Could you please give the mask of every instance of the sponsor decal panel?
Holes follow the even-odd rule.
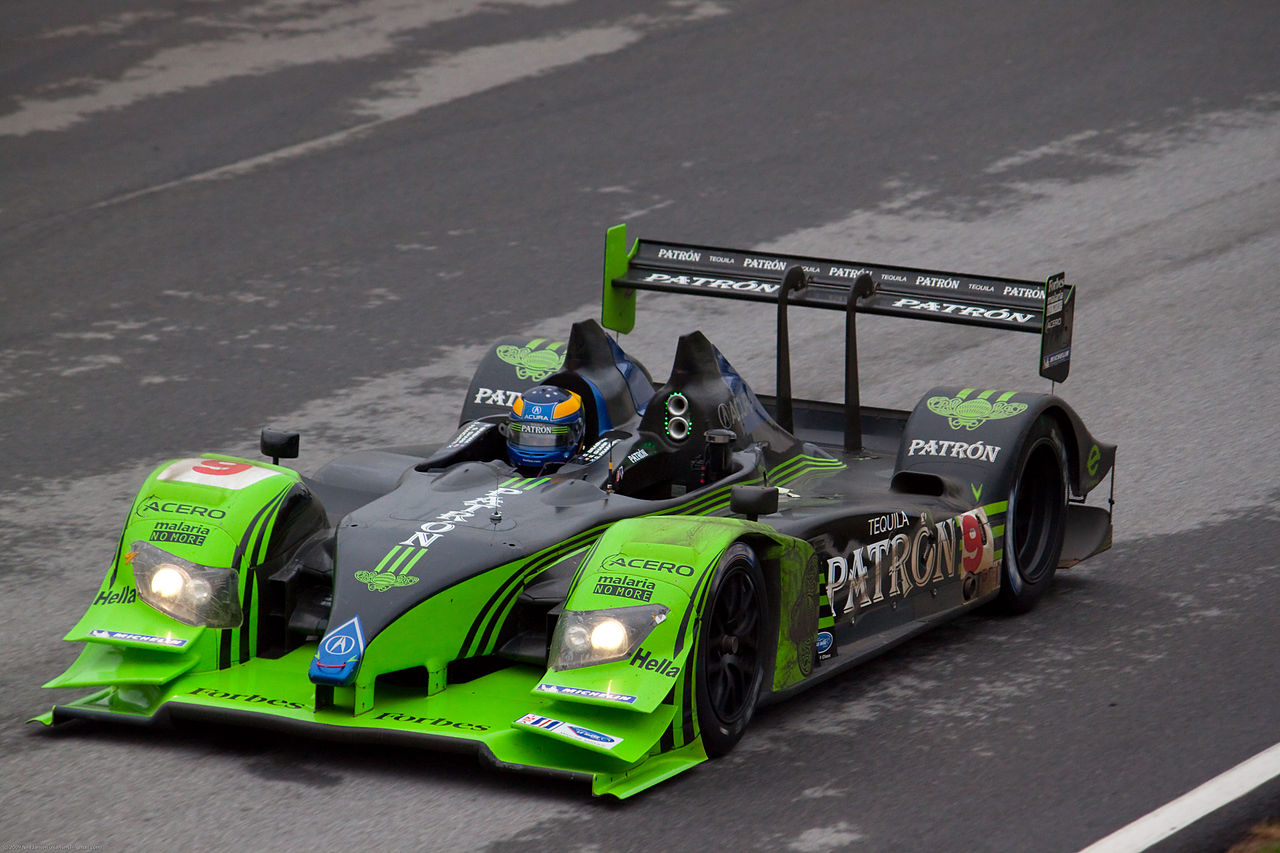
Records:
[[[217,520],[225,518],[226,512],[220,509],[176,501],[163,500],[152,494],[140,501],[135,513],[140,518],[147,518],[153,515],[182,515]]]
[[[743,261],[743,266],[747,269],[773,271],[782,272],[786,267],[786,263],[780,259],[769,259],[746,257]]]
[[[693,566],[664,561],[641,558],[629,558],[621,554],[615,554],[603,560],[602,565],[606,568],[615,570],[634,569],[674,574],[690,578],[694,573]]]
[[[1071,353],[1071,330],[1074,314],[1074,304],[1072,298],[1075,288],[1067,284],[1064,273],[1060,273],[1047,278],[1045,288],[1045,311],[1041,345],[1042,375],[1054,382],[1064,381],[1068,373]]]
[[[341,685],[346,683],[357,667],[365,649],[364,633],[358,616],[354,616],[342,624],[329,630],[321,640],[308,671],[308,676],[317,683]]]
[[[432,520],[422,523],[417,530],[390,550],[372,571],[359,570],[354,573],[355,578],[368,586],[371,591],[381,592],[396,587],[410,586],[418,582],[418,578],[410,573],[418,561],[422,558],[433,543],[456,528],[457,524],[469,521],[482,509],[496,510],[502,506],[504,497],[521,494],[521,490],[507,487],[497,487],[481,496],[464,501],[461,508],[443,512]]]
[[[517,724],[529,726],[556,733],[567,738],[611,749],[623,741],[620,738],[588,728],[556,719],[535,714],[527,714],[517,720]]]
[[[278,472],[246,462],[216,459],[191,458],[175,461],[156,476],[159,481],[180,482],[214,486],[229,490],[241,490],[273,476],[277,476]]]
[[[303,710],[305,706],[298,702],[268,697],[255,693],[231,693],[210,688],[197,687],[187,693],[190,695],[222,701],[235,701],[249,704],[285,708],[293,710]]]
[[[175,522],[157,521],[154,526],[152,531],[148,538],[152,542],[160,542],[202,546],[210,532],[210,528],[204,526],[191,524],[184,522]]]
[[[999,583],[994,547],[994,534],[984,509],[979,508],[935,523],[927,513],[921,516],[915,526],[865,545],[854,543],[838,549],[829,534],[814,541],[815,550],[826,560],[826,593],[835,618],[853,620],[868,607],[899,599],[948,581],[959,579],[965,582],[965,599],[992,591]]]
[[[450,440],[446,446],[455,449],[469,445],[489,430],[495,428],[493,424],[477,421],[473,421],[462,427]]]
[[[986,390],[973,397],[974,389],[964,389],[955,397],[936,396],[928,398],[926,405],[931,412],[947,419],[952,430],[963,429],[973,431],[989,421],[1008,418],[1023,413],[1027,408],[1027,404],[1011,401],[1017,392],[1001,392],[994,390]]]
[[[1043,361],[1043,367],[1048,368],[1070,359],[1070,347],[1068,347],[1046,356]]]
[[[701,253],[696,251],[665,248],[658,249],[658,258],[666,260],[673,260],[685,262],[700,262],[701,258]]]
[[[781,288],[780,283],[763,282],[755,280],[735,280],[695,276],[675,275],[660,273],[652,273],[643,278],[645,282],[661,283],[708,289],[729,290],[770,294],[776,294]]]
[[[88,633],[93,638],[138,642],[154,645],[178,648],[184,647],[188,642],[185,638],[169,637],[159,637],[150,635],[104,629],[93,629]]]
[[[588,464],[598,461],[611,451],[614,446],[620,442],[620,439],[604,439],[600,439],[578,457],[577,462],[584,464]]]
[[[472,402],[478,404],[487,404],[509,408],[514,404],[516,399],[520,397],[520,392],[503,389],[493,389],[485,387],[478,387]]]
[[[118,592],[100,591],[93,601],[93,605],[106,605],[129,604],[135,603],[137,599],[137,593],[135,588],[131,586],[127,586]]]
[[[596,579],[595,593],[620,597],[643,602],[649,602],[656,587],[655,583],[650,580],[627,575],[600,575]]]
[[[828,277],[847,279],[855,279],[865,273],[870,273],[864,268],[856,268],[840,266],[831,266],[826,273]]]
[[[990,308],[947,302],[938,302],[904,297],[894,300],[892,307],[897,308],[981,319],[1012,321],[1020,325],[1028,325],[1037,319],[1036,314],[1009,310],[1004,308]]]
[[[540,683],[535,690],[540,692],[571,696],[575,696],[619,703],[634,704],[636,700],[636,696],[584,688]]]
[[[908,514],[904,511],[900,510],[893,512],[871,517],[868,521],[868,536],[877,536],[907,526],[909,522]]]
[[[671,659],[659,658],[642,648],[637,650],[629,661],[629,665],[644,670],[650,671],[673,679],[680,671],[680,667],[674,665]]]
[[[956,279],[947,277],[927,276],[921,275],[917,277],[915,284],[919,286],[950,290],[958,290],[960,285],[960,281]]]
[[[1003,447],[987,444],[981,440],[971,443],[948,440],[920,439],[913,439],[908,448],[908,456],[929,456],[944,457],[972,461],[995,462]]]
[[[816,652],[820,661],[828,660],[836,654],[835,650],[836,646],[834,637],[832,633],[828,631],[820,631],[816,637]]]
[[[545,339],[538,338],[521,347],[510,345],[500,345],[496,347],[495,353],[499,359],[515,367],[517,379],[539,382],[560,369],[564,362],[563,341],[549,342]]]
[[[1038,287],[1008,286],[1004,286],[1002,295],[1026,299],[1043,300],[1045,294],[1043,289]]]
[[[450,728],[464,731],[485,732],[491,728],[486,725],[454,721],[441,717],[419,716],[401,713],[383,712],[374,716],[373,720],[401,723],[439,728]]]

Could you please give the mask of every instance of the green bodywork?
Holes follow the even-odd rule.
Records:
[[[238,569],[242,603],[258,567],[268,562],[268,546],[284,500],[301,479],[292,470],[230,457],[207,455],[227,466],[243,466],[260,479],[239,489],[163,479],[170,462],[149,476],[132,508],[115,560],[94,602],[65,639],[85,643],[78,660],[45,687],[103,687],[34,719],[47,724],[72,716],[152,721],[171,715],[273,725],[333,738],[417,741],[429,745],[468,742],[499,766],[532,769],[591,779],[593,793],[626,797],[707,759],[698,737],[693,687],[700,610],[722,552],[736,541],[749,540],[766,568],[776,604],[770,623],[778,628],[775,690],[803,680],[813,662],[811,642],[817,623],[818,577],[811,547],[760,524],[732,518],[662,514],[602,525],[549,549],[472,577],[418,604],[370,640],[356,680],[326,697],[306,675],[317,645],[313,640],[274,659],[257,656],[257,609],[249,602],[242,626],[221,630],[183,624],[142,600],[135,587],[128,544],[160,538],[166,551],[204,565]],[[604,575],[652,585],[651,602],[667,605],[671,615],[648,636],[632,659],[562,671],[516,663],[456,684],[448,679],[450,662],[492,654],[516,593],[548,566],[566,560],[581,561],[565,609],[588,610],[636,603],[598,590]],[[831,460],[801,457],[773,471],[778,482],[801,482],[843,467]],[[715,489],[679,508],[685,512],[725,512],[728,488]],[[411,686],[381,680],[376,675],[414,667],[425,669],[425,683]],[[554,731],[521,722],[532,715],[561,723]],[[666,564],[690,567],[687,575],[645,569]],[[607,745],[567,734],[577,730],[607,737]],[[543,480],[515,480],[507,485],[533,489]],[[608,693],[634,696],[633,704],[607,700]],[[619,555],[639,568],[617,565]]]
[[[628,334],[634,329],[636,318],[636,293],[634,289],[614,287],[613,281],[627,272],[630,259],[634,256],[638,248],[638,242],[628,249],[626,245],[626,225],[617,225],[608,229],[606,233],[601,323],[605,328]]]

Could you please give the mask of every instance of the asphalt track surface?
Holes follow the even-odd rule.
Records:
[[[1280,626],[1274,601],[1280,566],[1277,264],[1280,248],[1280,6],[1264,3],[622,2],[139,2],[8,2],[0,12],[0,834],[0,845],[82,845],[104,850],[525,850],[1076,851],[1280,741]],[[263,423],[302,430],[304,471],[342,451],[447,434],[483,343],[504,335],[565,335],[569,321],[596,313],[603,228],[620,221],[655,238],[1036,278],[1065,268],[1080,288],[1072,376],[1061,390],[1097,434],[1119,444],[1115,549],[1067,573],[1034,613],[1015,619],[965,618],[760,716],[736,751],[627,802],[593,801],[581,788],[479,770],[471,759],[224,730],[155,732],[73,725],[49,734],[21,724],[52,702],[38,687],[75,658],[61,638],[95,591],[134,490],[155,461],[209,449],[251,454]],[[863,401],[907,407],[934,383],[1038,389],[1033,342],[903,321],[863,322]],[[759,390],[771,391],[771,318],[715,302],[641,298],[639,333],[623,343],[665,377],[676,333],[702,327]],[[1159,846],[1159,851],[1221,850],[1248,825],[1280,813],[1275,780]],[[798,393],[838,399],[838,328],[817,317],[795,332]]]

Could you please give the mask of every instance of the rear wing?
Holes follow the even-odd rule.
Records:
[[[1075,286],[1067,284],[1062,272],[1043,282],[984,276],[867,263],[639,240],[627,248],[625,225],[617,225],[606,233],[602,326],[627,334],[634,328],[636,291],[645,290],[774,303],[778,311],[778,394],[779,422],[792,430],[786,309],[790,306],[846,311],[846,407],[856,436],[846,435],[846,449],[857,450],[861,443],[857,403],[856,313],[930,320],[1037,334],[1041,335],[1040,374],[1054,382],[1063,382],[1069,373]]]

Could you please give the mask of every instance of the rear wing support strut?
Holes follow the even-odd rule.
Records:
[[[776,370],[777,422],[788,432],[794,432],[794,419],[792,403],[791,376],[789,353],[789,326],[787,314],[789,292],[801,290],[806,284],[804,272],[799,266],[793,266],[788,268],[784,274],[777,301]]]
[[[854,453],[862,450],[862,439],[856,321],[858,299],[872,295],[876,286],[870,273],[862,272],[849,290],[845,308],[846,317],[845,328],[844,418],[845,422],[844,447],[846,452]],[[794,419],[789,350],[789,326],[787,310],[791,291],[801,291],[809,283],[804,270],[800,265],[792,265],[784,272],[777,302],[776,363],[776,420],[787,432],[794,432]]]
[[[869,273],[863,272],[855,281],[849,293],[846,305],[845,344],[845,422],[844,451],[851,453],[862,451],[862,444],[860,394],[856,324],[858,299],[871,296],[875,289],[874,280]]]

